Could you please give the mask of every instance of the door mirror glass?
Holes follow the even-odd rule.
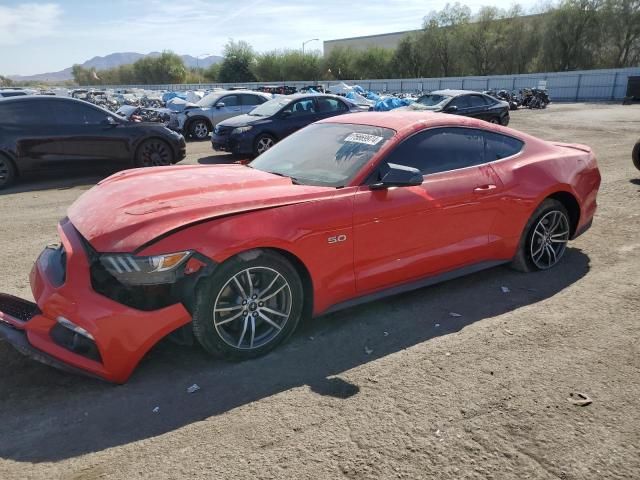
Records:
[[[225,107],[225,103],[223,102],[219,102],[215,105],[217,109],[219,109]]]
[[[418,186],[423,183],[423,175],[418,169],[396,164],[390,163],[387,165],[389,170],[385,173],[380,182],[371,185],[370,188],[374,190],[379,189],[383,189],[391,187],[397,187]]]
[[[111,116],[107,116],[103,122],[100,122],[103,124],[107,126],[115,126],[119,125],[119,123],[115,118]]]

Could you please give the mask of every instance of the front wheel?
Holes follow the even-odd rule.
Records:
[[[198,286],[193,317],[193,331],[200,344],[212,355],[232,360],[244,360],[265,354],[287,339],[294,331],[302,317],[304,294],[301,280],[294,267],[283,257],[273,252],[257,250],[245,253],[231,259],[219,266],[213,276]]]
[[[206,139],[209,135],[210,131],[209,126],[207,122],[203,120],[194,120],[189,127],[189,132],[192,137],[198,140],[202,140]]]
[[[162,140],[158,139],[149,139],[142,143],[137,152],[135,163],[137,167],[167,166],[173,164],[174,156],[173,152],[168,144]]]
[[[262,134],[256,138],[254,146],[254,154],[257,156],[265,152],[271,148],[276,142],[274,138],[270,135],[266,134]]]
[[[4,156],[0,154],[0,189],[2,189],[11,186],[15,181],[17,176],[15,167],[12,161]]]
[[[554,199],[546,199],[535,211],[525,227],[517,253],[512,263],[514,269],[525,272],[549,269],[557,264],[564,254],[570,237],[570,222],[568,212],[562,203]]]

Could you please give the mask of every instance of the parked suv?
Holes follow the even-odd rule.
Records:
[[[121,164],[123,168],[163,165],[170,165],[183,159],[187,153],[183,136],[157,123],[131,122],[102,108],[83,101],[70,98],[46,96],[22,96],[0,99],[0,189],[14,183],[22,173],[42,171],[67,171],[73,169],[101,167],[106,164]]]
[[[271,95],[265,93],[249,91],[232,91],[226,90],[212,92],[193,105],[187,105],[183,111],[171,114],[168,127],[194,139],[201,140],[205,139],[219,122],[228,118],[250,112],[257,106],[262,104],[271,99]]]

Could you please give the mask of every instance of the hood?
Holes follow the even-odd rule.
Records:
[[[224,126],[233,127],[237,127],[249,125],[253,125],[257,123],[271,118],[272,117],[267,117],[253,116],[246,114],[241,115],[229,118],[219,123],[219,125]]]
[[[107,178],[85,193],[69,208],[68,217],[79,232],[98,252],[132,252],[161,235],[170,231],[193,223],[226,215],[310,201],[335,195],[335,188],[298,185],[294,185],[289,178],[278,176],[241,165],[218,165],[204,166],[192,165],[134,169],[118,173]]]

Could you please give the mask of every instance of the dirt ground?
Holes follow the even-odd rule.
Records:
[[[126,386],[115,386],[53,370],[23,357],[5,343],[0,343],[0,479],[273,478],[312,479],[362,478],[507,479],[579,479],[640,478],[640,173],[633,168],[629,154],[640,133],[640,106],[552,104],[546,111],[514,111],[511,126],[546,139],[587,144],[595,149],[603,177],[597,216],[592,229],[572,244],[562,264],[548,272],[520,274],[503,267],[308,321],[287,344],[262,359],[235,364],[211,360],[202,350],[163,343],[150,352]],[[27,182],[0,196],[0,291],[31,298],[27,273],[44,244],[56,241],[56,223],[75,199],[98,180],[96,176]],[[189,144],[187,163],[228,161],[226,156],[213,156],[208,142]],[[594,402],[581,408],[567,401],[571,392],[585,392]],[[185,392],[195,382],[202,388],[194,394]]]

